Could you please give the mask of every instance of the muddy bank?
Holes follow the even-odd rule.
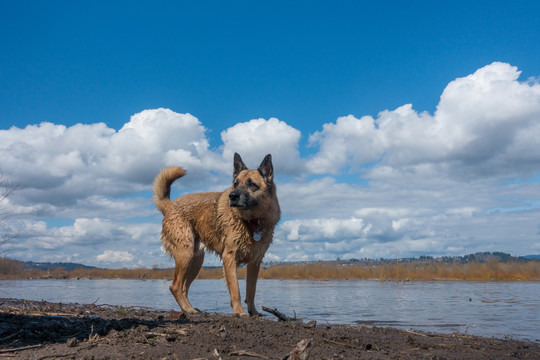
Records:
[[[119,306],[66,304],[6,299],[0,299],[0,358],[41,359],[220,359],[296,359],[293,349],[310,359],[534,359],[540,358],[540,344],[511,340],[491,339],[460,334],[444,335],[420,333],[388,328],[347,325],[334,325],[294,322],[280,322],[272,320],[270,315],[265,318],[237,318],[229,315],[213,314],[186,316],[176,311],[163,311],[137,307],[123,307]]]

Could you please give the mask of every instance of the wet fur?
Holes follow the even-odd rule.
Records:
[[[239,155],[234,155],[233,186],[223,192],[194,193],[180,197],[173,201],[170,200],[170,189],[173,182],[186,174],[181,167],[169,167],[162,170],[154,181],[154,201],[157,207],[164,215],[162,226],[161,240],[165,249],[175,260],[174,278],[170,289],[182,310],[187,313],[198,312],[188,301],[189,287],[197,275],[203,263],[205,249],[216,253],[222,259],[225,278],[230,295],[233,314],[246,315],[241,304],[237,276],[237,267],[241,264],[247,264],[246,293],[246,301],[250,315],[258,314],[254,304],[257,279],[261,262],[272,241],[274,229],[280,217],[280,210],[273,178],[273,167],[270,154],[266,156],[257,170],[247,169]],[[259,241],[254,240],[254,228],[262,235]]]

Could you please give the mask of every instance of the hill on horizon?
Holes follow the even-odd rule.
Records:
[[[40,262],[26,261],[25,264],[25,268],[29,270],[52,270],[60,268],[67,271],[71,271],[77,269],[94,269],[98,267],[86,265],[78,263],[62,262],[50,263],[52,262]]]

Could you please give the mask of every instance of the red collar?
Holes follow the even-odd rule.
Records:
[[[253,233],[261,231],[260,230],[260,222],[264,220],[264,218],[254,218],[256,219],[251,219],[249,223],[250,225],[250,227]]]

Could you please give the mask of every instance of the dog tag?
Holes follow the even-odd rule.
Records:
[[[262,237],[262,233],[260,232],[255,232],[254,231],[253,236],[254,241],[260,241]]]

